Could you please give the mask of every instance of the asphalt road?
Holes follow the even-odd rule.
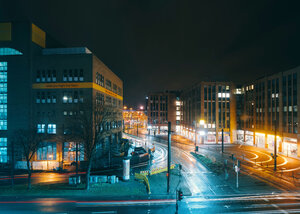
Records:
[[[175,200],[159,200],[109,201],[101,201],[94,199],[88,198],[83,201],[73,198],[56,199],[50,198],[34,198],[19,200],[3,198],[0,201],[0,213],[95,213],[146,213],[144,214],[155,213],[161,214],[168,213],[175,213],[176,209]],[[244,196],[226,197],[217,197],[205,198],[197,196],[195,197],[184,198],[182,201],[178,202],[178,213],[262,213],[300,213],[300,195],[287,195],[281,194],[279,195]]]

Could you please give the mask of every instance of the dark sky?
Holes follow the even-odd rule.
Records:
[[[126,105],[134,106],[143,104],[147,91],[184,88],[201,80],[231,80],[241,84],[264,75],[281,71],[300,65],[300,22],[299,1],[282,1],[268,0],[249,1],[241,0],[237,1],[223,0],[216,1],[158,0],[122,0],[118,1],[110,0],[18,0],[0,0],[0,19],[19,19],[28,18],[57,39],[68,46],[86,46],[96,55],[114,72],[124,80],[124,100]]]

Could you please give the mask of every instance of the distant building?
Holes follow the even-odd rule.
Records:
[[[148,120],[148,118],[143,109],[135,110],[134,110],[131,108],[128,109],[126,106],[124,106],[123,111],[123,115],[124,125],[125,131],[131,129],[136,129],[138,125],[139,128],[147,128]]]
[[[179,132],[180,130],[180,126],[182,119],[182,103],[180,100],[180,92],[176,91],[166,91],[164,92],[151,92],[147,94],[146,101],[146,110],[148,118],[148,129],[153,133],[158,133],[156,134],[165,133],[168,128],[168,121],[171,122],[172,131]]]
[[[237,138],[249,145],[274,150],[275,136],[276,131],[277,143],[278,151],[285,155],[295,157],[300,157],[300,132],[298,124],[300,120],[298,112],[299,107],[300,93],[298,92],[300,87],[300,67],[296,67],[296,68],[264,77],[245,85],[242,89],[244,102],[242,120],[242,129],[238,131]]]
[[[75,107],[81,103],[90,103],[94,102],[103,103],[121,111],[123,107],[123,82],[89,50],[85,47],[71,48],[65,48],[53,40],[40,28],[30,22],[11,22],[7,23],[0,23],[0,128],[0,163],[9,163],[11,138],[15,130],[36,127],[40,134],[46,133],[49,138],[41,144],[34,158],[33,169],[51,169],[68,165],[75,160],[75,146],[73,142],[68,142],[63,139],[66,133],[65,123],[73,116],[85,110],[74,111]],[[122,116],[120,112],[120,119],[111,123],[112,134],[104,140],[108,143],[116,143],[121,136],[122,126]],[[16,167],[22,167],[23,161],[18,161]],[[80,160],[84,160],[84,155],[80,154]]]
[[[236,91],[235,85],[231,82],[205,82],[203,81],[183,91],[181,98],[183,105],[183,117],[181,134],[192,140],[196,140],[197,143],[220,143],[222,139],[222,131],[223,129],[224,143],[234,142],[234,135],[236,128],[236,99],[235,95]],[[195,128],[196,130],[196,137],[195,134]]]

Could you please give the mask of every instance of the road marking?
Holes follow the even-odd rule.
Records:
[[[271,206],[272,206],[283,213],[288,213],[288,212],[282,209],[277,205],[275,204],[271,204]],[[266,200],[264,201],[269,202],[269,200],[265,198],[262,200]]]
[[[92,214],[104,214],[117,213],[117,211],[100,211],[96,212],[92,212]]]

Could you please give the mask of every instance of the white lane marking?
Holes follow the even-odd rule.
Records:
[[[283,213],[288,213],[288,212],[282,209],[277,205],[275,204],[271,204],[271,206],[272,206]],[[266,200],[264,201],[269,202],[269,200],[265,198],[262,200]]]

